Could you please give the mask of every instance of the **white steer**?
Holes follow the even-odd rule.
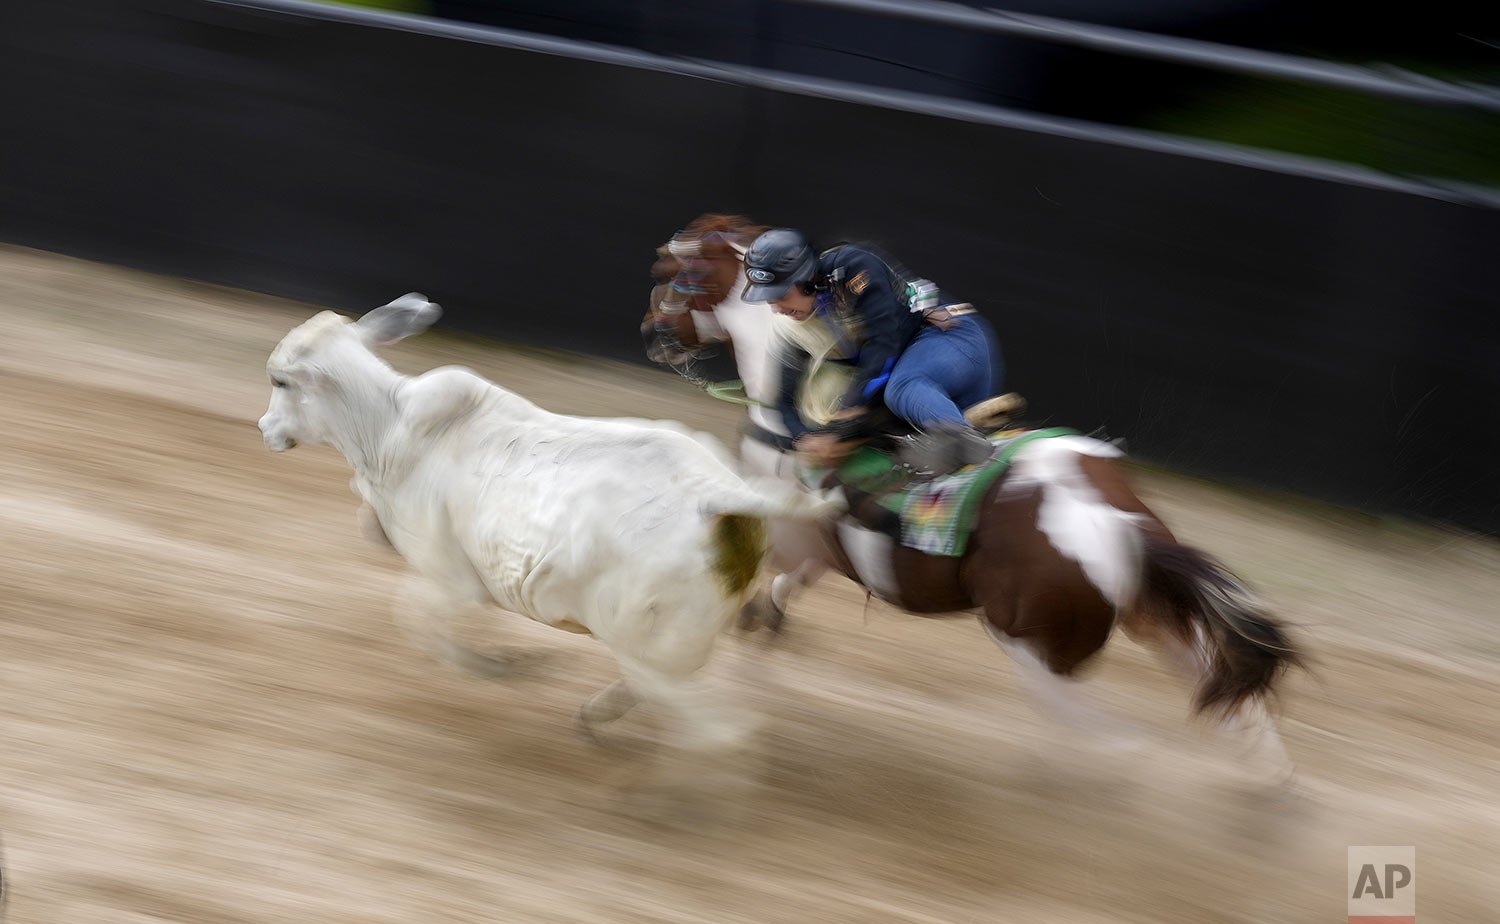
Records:
[[[439,316],[439,307],[413,292],[354,321],[324,311],[287,334],[266,364],[273,387],[269,408],[259,422],[267,447],[281,452],[303,442],[331,444],[354,466],[356,489],[373,511],[390,543],[423,578],[419,608],[403,614],[408,629],[432,652],[468,669],[502,665],[459,646],[445,632],[447,617],[464,605],[492,603],[550,626],[591,634],[616,655],[624,677],[591,699],[579,714],[587,726],[619,717],[640,699],[658,703],[679,719],[691,745],[719,746],[737,743],[744,729],[694,678],[743,602],[765,550],[764,517],[820,517],[831,505],[794,491],[746,483],[684,427],[673,423],[580,418],[553,414],[463,368],[443,367],[412,378],[398,373],[371,351],[426,329]]]

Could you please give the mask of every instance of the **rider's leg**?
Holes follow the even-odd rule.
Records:
[[[936,475],[985,460],[992,450],[988,438],[965,420],[963,409],[993,394],[998,358],[988,326],[977,314],[959,317],[949,329],[926,326],[896,362],[885,390],[885,403],[895,414],[929,432],[916,445],[918,453],[910,459],[913,464]]]
[[[967,315],[956,319],[954,325],[946,330],[931,325],[925,326],[896,362],[885,390],[885,403],[900,417],[920,426],[942,423],[964,426],[962,409],[994,394],[999,354],[987,323],[977,315]]]

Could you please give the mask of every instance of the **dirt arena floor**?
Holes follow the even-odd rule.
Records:
[[[1229,742],[1187,715],[1187,693],[1148,653],[1117,637],[1087,684],[1107,710],[1143,724],[1151,742],[1134,756],[1099,755],[1046,724],[1017,689],[1008,662],[969,618],[931,622],[894,611],[833,576],[797,601],[782,639],[727,637],[715,668],[761,716],[751,784],[723,795],[735,808],[700,824],[661,825],[624,809],[627,785],[650,760],[651,716],[627,717],[616,750],[586,743],[572,725],[580,701],[616,676],[610,657],[596,643],[505,616],[470,628],[479,643],[528,647],[543,657],[516,678],[498,683],[455,674],[408,647],[389,617],[402,562],[360,539],[346,463],[328,448],[268,453],[255,426],[269,393],[262,365],[277,339],[316,308],[14,248],[0,248],[0,829],[15,924],[479,922],[828,922],[1055,922],[1059,924],[1343,921],[1348,845],[1415,845],[1421,922],[1496,920],[1500,831],[1500,544],[1144,471],[1140,490],[1183,538],[1222,557],[1271,599],[1318,661],[1285,687],[1283,733],[1301,772],[1300,799],[1272,801],[1256,793]],[[738,415],[665,373],[432,333],[389,352],[407,372],[458,361],[558,412],[674,417],[728,438]]]

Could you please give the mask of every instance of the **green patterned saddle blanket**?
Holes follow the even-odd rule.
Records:
[[[1059,427],[1034,430],[1004,430],[990,435],[994,449],[988,461],[936,478],[915,481],[890,453],[865,446],[857,450],[841,464],[832,479],[899,518],[899,540],[901,544],[935,556],[963,556],[978,516],[978,507],[987,490],[1008,470],[1018,450],[1036,440],[1079,434],[1077,430]],[[803,474],[805,483],[825,487],[830,473],[825,469],[812,469]]]

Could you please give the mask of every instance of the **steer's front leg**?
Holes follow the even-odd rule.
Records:
[[[414,645],[440,661],[451,665],[466,673],[488,678],[508,676],[517,664],[511,660],[491,657],[464,646],[452,637],[452,618],[466,605],[465,601],[454,599],[431,581],[417,573],[408,577],[395,605],[396,622]]]
[[[394,548],[379,519],[378,515],[368,503],[362,503],[357,512],[356,518],[361,534],[368,542],[379,547]]]
[[[368,501],[360,486],[358,476],[350,480],[350,491],[361,499],[361,505],[356,514],[356,518],[361,535],[370,543],[379,547],[394,548],[379,519],[378,515]]]

